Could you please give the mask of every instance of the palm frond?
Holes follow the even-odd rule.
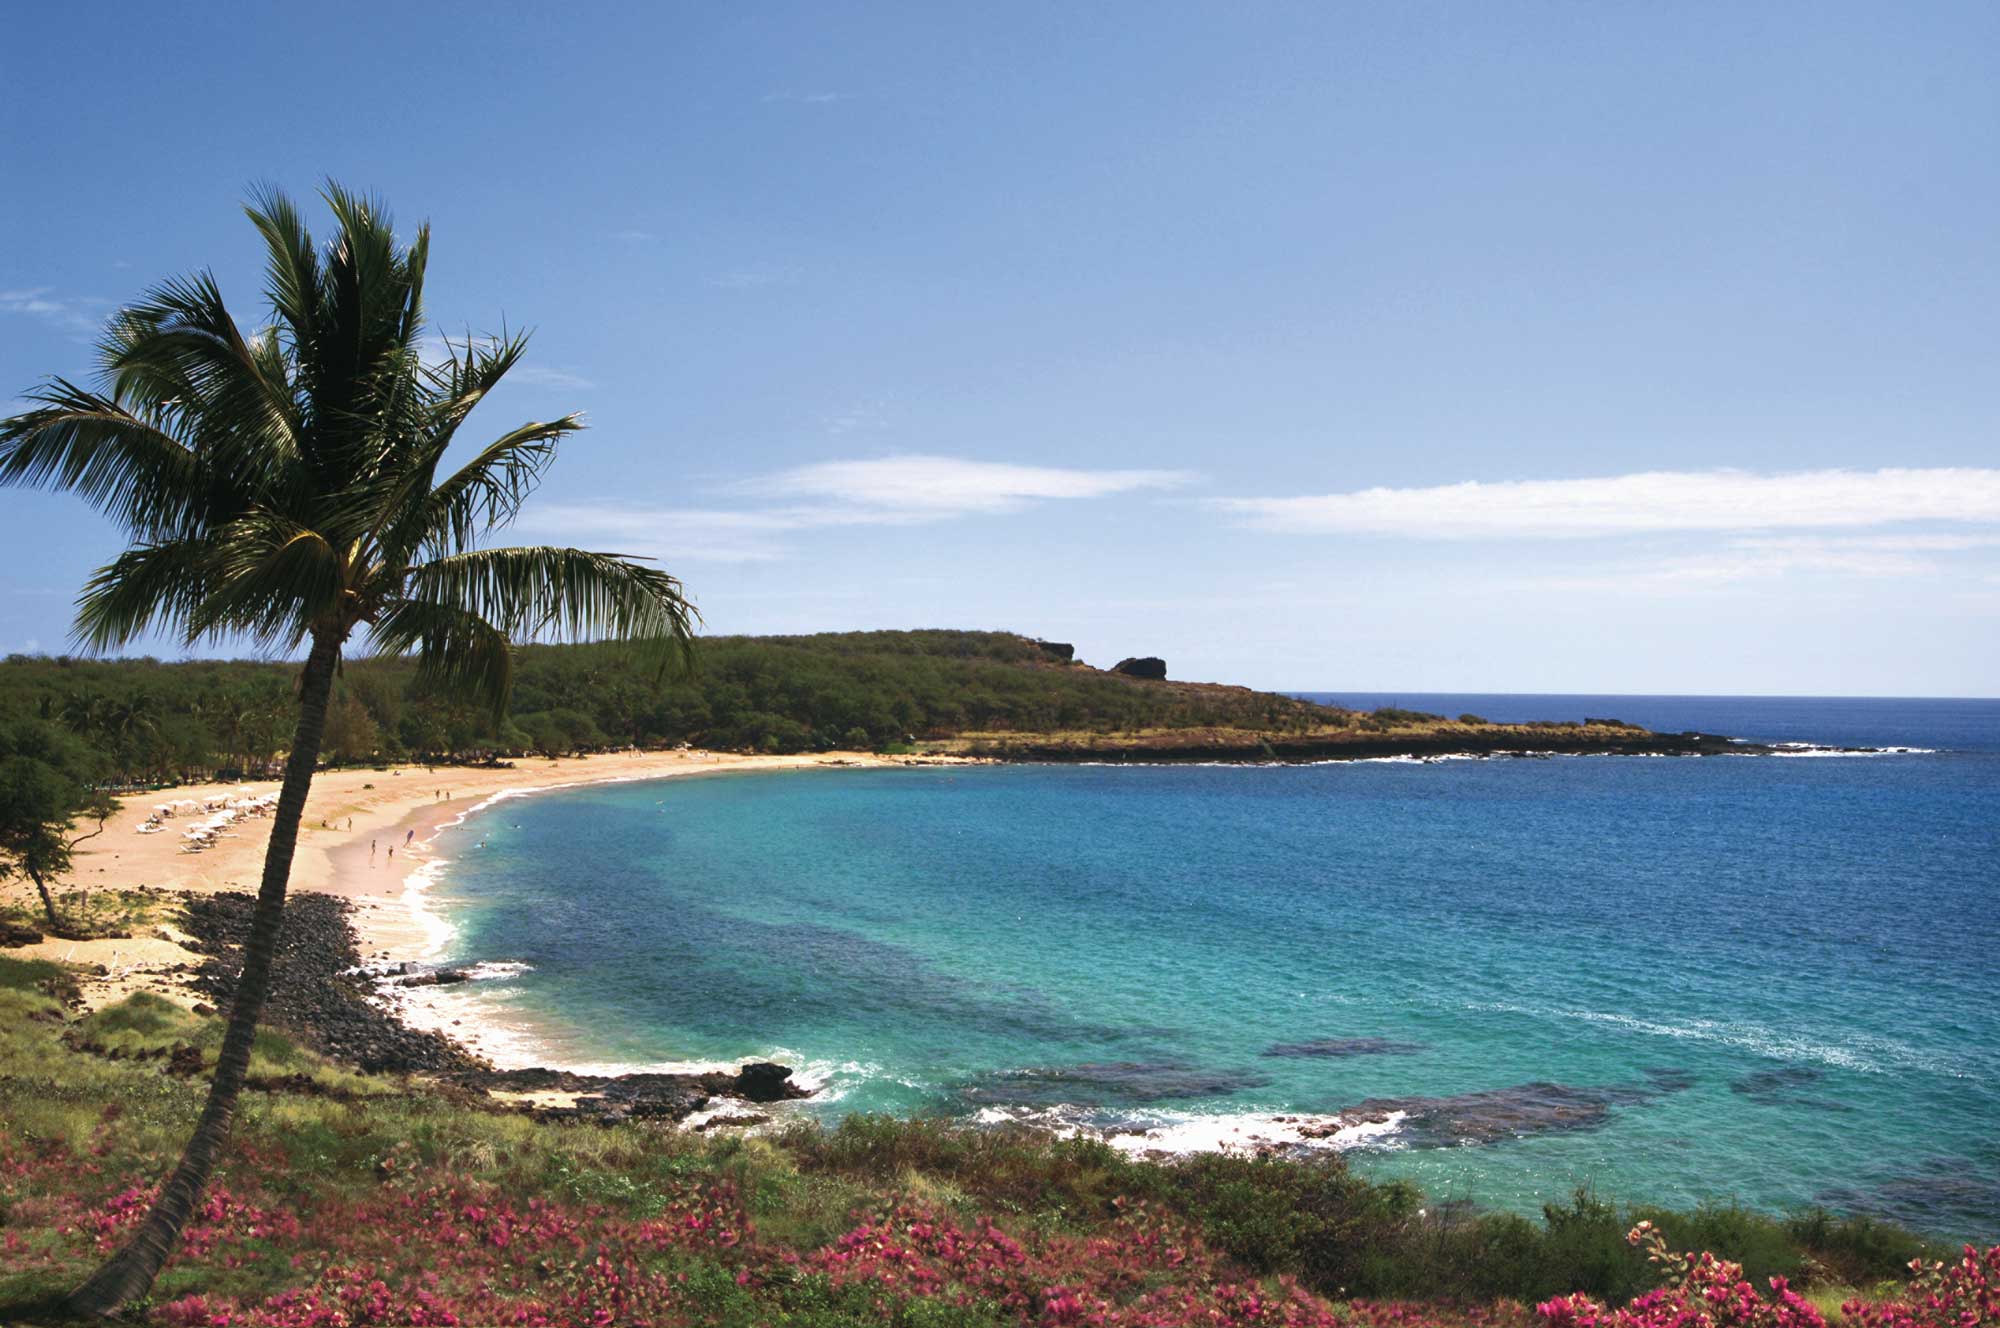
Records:
[[[187,628],[203,599],[209,583],[208,564],[211,550],[206,539],[192,538],[136,545],[93,574],[78,599],[74,635],[79,645],[91,653],[103,653],[120,647],[158,626],[171,629],[191,644],[198,636]]]
[[[448,694],[465,696],[483,703],[496,717],[503,712],[512,686],[513,648],[506,634],[476,614],[451,605],[408,600],[396,604],[370,631],[370,645],[377,653],[395,655],[416,652],[418,681]]]
[[[631,641],[657,655],[661,670],[691,665],[693,634],[698,615],[677,577],[621,555],[545,546],[477,550],[439,558],[412,569],[406,581],[406,598],[456,607],[485,619],[517,641],[618,639]]]
[[[308,355],[317,347],[319,329],[320,269],[313,239],[292,199],[274,189],[257,189],[252,204],[244,210],[265,240],[267,251],[266,279],[268,295],[274,315],[286,326],[293,345]]]
[[[0,483],[72,492],[125,527],[135,539],[153,540],[178,534],[197,523],[215,497],[215,478],[193,451],[155,420],[141,417],[114,399],[95,394],[59,378],[27,394],[39,406],[0,422]]]
[[[439,556],[470,550],[481,533],[509,525],[556,456],[559,442],[583,427],[579,418],[573,414],[554,421],[528,423],[493,441],[451,475],[428,492],[410,535],[409,553],[424,547]]]
[[[211,274],[203,273],[159,284],[141,302],[123,310],[111,321],[101,351],[105,371],[119,400],[161,409],[192,426],[196,446],[214,453],[218,463],[233,470],[281,471],[296,456],[300,427],[298,404],[281,361],[257,355],[231,316]]]
[[[332,627],[338,624],[347,583],[340,552],[324,535],[276,513],[258,510],[215,527],[205,568],[209,583],[187,620],[190,638],[240,634],[267,648],[293,649],[316,627]]]

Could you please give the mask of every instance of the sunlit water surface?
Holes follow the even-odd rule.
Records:
[[[1813,1203],[1885,1213],[1945,1234],[2000,1236],[2000,702],[1340,695],[1339,700],[1516,718],[1610,715],[1646,725],[1787,741],[1924,749],[1863,757],[1506,759],[1271,767],[1018,767],[811,771],[605,785],[497,803],[439,842],[450,861],[432,895],[457,926],[453,958],[494,962],[499,976],[440,996],[513,1031],[528,1059],[595,1066],[780,1058],[824,1086],[807,1112],[927,1112],[1153,1132],[1145,1147],[1296,1137],[1305,1113],[1366,1173],[1411,1177],[1433,1195],[1528,1211],[1587,1182],[1606,1195],[1676,1204],[1721,1197],[1773,1209]]]

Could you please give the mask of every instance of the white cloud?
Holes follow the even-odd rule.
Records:
[[[554,504],[533,509],[522,517],[522,529],[558,536],[571,543],[612,551],[649,556],[668,561],[698,561],[734,563],[772,561],[785,555],[786,547],[773,536],[801,525],[782,514],[693,509],[645,508],[611,504]]]
[[[1938,468],[1934,469],[1828,470],[1762,475],[1743,471],[1657,472],[1578,480],[1478,482],[1412,489],[1378,488],[1317,496],[1217,499],[1217,505],[1264,529],[1283,532],[1373,534],[1435,539],[1553,538],[1682,532],[1864,527],[1916,521],[2000,523],[2000,469]]]
[[[676,560],[746,562],[778,559],[791,551],[783,535],[813,528],[914,525],[966,516],[1005,513],[1038,501],[1092,498],[1179,485],[1193,478],[1185,472],[1157,470],[1093,470],[1029,467],[932,456],[905,456],[877,460],[832,462],[806,466],[730,486],[737,493],[784,501],[753,509],[651,508],[620,504],[547,504],[523,516],[523,527],[578,543]]]
[[[816,105],[828,105],[852,99],[852,94],[829,91],[780,91],[765,94],[761,99],[766,104],[785,103]]]
[[[590,389],[595,386],[594,381],[572,371],[552,366],[537,365],[524,362],[515,367],[507,376],[507,381],[534,386],[574,390]]]
[[[1512,583],[1513,588],[1537,591],[1676,594],[1724,590],[1751,584],[1819,576],[1833,578],[1844,586],[1859,580],[1929,578],[1940,584],[1960,585],[1978,578],[1982,561],[1952,563],[1947,556],[2000,548],[2000,536],[1901,533],[1884,535],[1747,537],[1730,539],[1714,549],[1592,563],[1588,568],[1527,577]]]
[[[927,455],[908,455],[869,460],[836,461],[803,466],[745,484],[750,492],[828,501],[886,514],[941,516],[1008,511],[1029,501],[1092,498],[1139,490],[1175,488],[1193,481],[1191,472],[1175,470],[1094,470],[1024,466]]]
[[[611,239],[626,243],[645,243],[653,241],[659,238],[654,233],[639,229],[624,229],[610,233]]]
[[[595,381],[566,368],[536,363],[525,357],[506,376],[504,384],[572,390],[582,390],[596,387]],[[433,335],[422,338],[419,343],[419,354],[426,364],[438,366],[450,358],[463,356],[466,342],[464,337],[447,337]],[[497,339],[490,337],[473,337],[481,346],[490,346]]]
[[[83,340],[93,337],[102,330],[104,322],[103,314],[91,311],[105,309],[109,302],[96,299],[55,298],[51,294],[51,288],[0,290],[0,312],[42,319],[63,329],[76,339]]]

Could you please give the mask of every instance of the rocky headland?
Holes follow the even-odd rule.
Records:
[[[523,1109],[540,1118],[589,1120],[607,1124],[633,1120],[681,1121],[732,1101],[762,1105],[811,1095],[793,1081],[790,1067],[767,1062],[747,1063],[735,1072],[588,1075],[547,1067],[499,1069],[440,1032],[413,1027],[397,1017],[380,996],[381,987],[453,985],[473,978],[469,970],[402,964],[383,972],[363,967],[348,898],[305,892],[289,899],[264,1018],[329,1057],[374,1074],[423,1074],[500,1108]],[[240,892],[188,897],[185,924],[190,948],[204,956],[189,985],[224,1010],[234,995],[254,898]],[[748,1125],[767,1118],[738,1111],[715,1114],[714,1125]]]

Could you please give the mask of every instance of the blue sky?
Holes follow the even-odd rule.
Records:
[[[0,131],[0,406],[48,373],[87,374],[94,325],[157,278],[210,266],[246,322],[262,323],[256,241],[237,206],[260,180],[306,195],[326,175],[384,195],[401,221],[433,223],[430,310],[445,329],[537,328],[530,370],[485,411],[488,431],[577,408],[589,417],[517,534],[656,556],[688,582],[714,632],[991,625],[1075,642],[1093,663],[1155,652],[1180,676],[1295,688],[1995,695],[2000,618],[2000,6],[1849,4],[371,6],[33,6],[9,14]],[[118,543],[75,499],[0,490],[0,650],[63,649],[74,591]]]

